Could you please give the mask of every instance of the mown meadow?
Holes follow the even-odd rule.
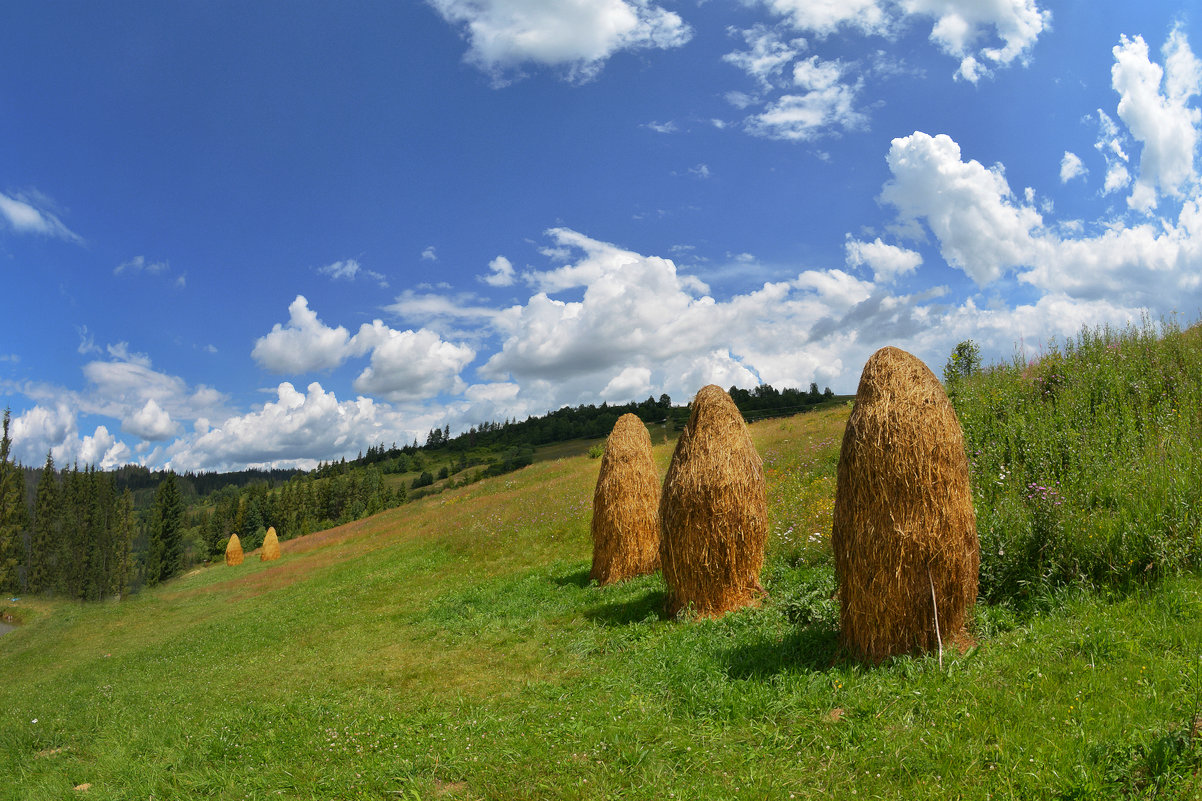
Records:
[[[1202,491],[1202,347],[1196,332],[1147,326],[1093,333],[957,381],[951,389],[968,441],[982,549],[982,597],[972,626],[976,644],[966,650],[865,665],[840,652],[829,534],[845,406],[756,423],[749,429],[766,467],[772,527],[764,576],[768,602],[714,621],[663,619],[664,586],[658,574],[604,589],[589,584],[589,515],[599,461],[563,448],[515,473],[462,487],[339,528],[284,543],[281,561],[203,568],[119,603],[81,604],[32,597],[0,605],[23,623],[0,643],[0,798],[682,799],[687,798],[1196,798],[1202,796],[1202,577],[1198,494]],[[657,466],[666,471],[673,443],[653,428]]]

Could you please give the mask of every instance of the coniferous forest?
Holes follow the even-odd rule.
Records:
[[[532,463],[535,447],[571,440],[605,438],[621,414],[634,413],[646,423],[677,431],[688,420],[689,406],[673,406],[667,394],[636,403],[569,406],[525,421],[486,422],[452,438],[449,427],[429,431],[424,444],[376,445],[352,460],[323,463],[311,471],[273,469],[220,473],[173,473],[130,464],[109,472],[85,465],[57,465],[49,454],[40,469],[18,464],[11,456],[10,413],[5,411],[0,449],[0,592],[57,595],[86,601],[119,596],[161,583],[189,569],[221,557],[230,538],[236,533],[247,552],[260,547],[269,526],[283,541],[367,517],[423,495],[519,469]],[[751,391],[730,387],[730,396],[748,420],[793,414],[835,397],[828,387],[823,393],[812,383],[808,391],[762,385]]]

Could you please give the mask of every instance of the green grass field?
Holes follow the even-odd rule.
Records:
[[[285,543],[281,561],[205,568],[124,601],[89,605],[36,598],[0,604],[24,623],[0,642],[0,799],[484,799],[1201,798],[1202,580],[1190,570],[1123,586],[1045,588],[1041,603],[981,605],[973,625],[977,644],[965,652],[865,665],[839,653],[829,537],[838,449],[848,409],[840,407],[750,426],[766,467],[772,528],[764,580],[767,604],[714,621],[662,620],[664,587],[658,574],[604,590],[589,584],[591,496],[599,465],[579,442],[514,473],[448,491],[352,524]],[[656,463],[665,471],[673,447],[656,436]]]

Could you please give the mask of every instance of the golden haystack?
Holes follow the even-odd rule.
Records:
[[[235,566],[242,563],[244,556],[239,537],[233,533],[227,545],[225,558],[227,566]]]
[[[678,441],[664,484],[660,507],[662,531],[661,564],[668,591],[667,612],[672,615],[689,606],[697,615],[715,617],[737,608],[758,603],[765,594],[759,581],[768,529],[765,480],[761,460],[752,443],[741,414],[725,390],[711,384],[699,391],[693,402],[690,418]]]
[[[281,554],[278,538],[274,527],[269,527],[264,538],[260,553],[260,561],[269,561],[279,559]]]
[[[659,515],[660,483],[652,457],[651,440],[645,424],[635,414],[627,413],[618,419],[606,442],[593,499],[592,535],[594,547],[590,578],[604,585],[653,572],[659,567],[660,531]]]
[[[963,434],[954,410],[937,378],[919,359],[897,348],[885,347],[875,353],[865,365],[842,443],[838,472],[832,538],[839,586],[841,633],[847,647],[873,660],[918,650],[928,651],[964,637],[965,614],[977,598],[979,553]]]

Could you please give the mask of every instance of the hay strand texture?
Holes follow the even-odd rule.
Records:
[[[873,354],[864,367],[853,408],[845,430],[838,467],[832,538],[838,580],[842,637],[846,647],[873,661],[916,651],[931,651],[967,637],[964,628],[967,612],[975,602],[978,588],[979,551],[963,435],[957,416],[941,384],[921,360],[897,348],[885,347]]]
[[[269,527],[264,538],[263,544],[260,551],[260,561],[272,561],[280,558],[281,553],[277,534],[274,527]]]
[[[655,571],[659,567],[660,531],[659,515],[660,481],[653,461],[650,436],[644,422],[631,412],[618,418],[606,442],[594,495],[591,529],[594,548],[590,577],[603,586]]]
[[[700,390],[693,402],[690,418],[678,441],[667,474],[660,503],[662,571],[668,587],[667,613],[673,615],[688,607],[698,616],[716,617],[743,606],[758,604],[765,594],[760,583],[768,526],[765,479],[761,460],[752,443],[741,413],[725,391],[712,384]]]
[[[239,537],[234,533],[230,538],[226,548],[225,561],[228,566],[236,566],[243,562],[244,556]]]

